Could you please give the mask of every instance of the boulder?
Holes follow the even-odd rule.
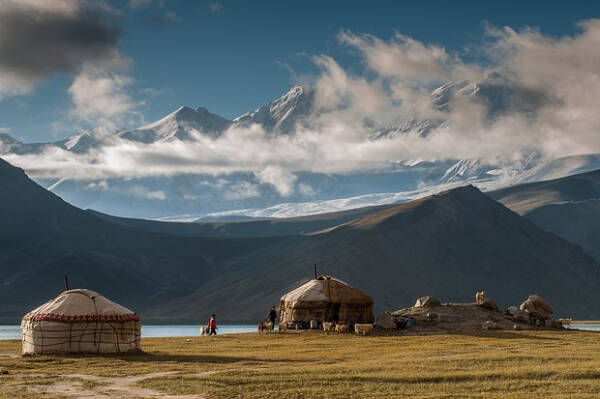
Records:
[[[496,303],[489,299],[484,299],[484,301],[477,305],[483,308],[491,310],[498,311],[499,309],[498,305]]]
[[[426,316],[429,320],[433,320],[437,318],[438,318],[438,314],[434,312],[430,312],[426,314]]]
[[[386,312],[377,317],[375,324],[378,327],[384,329],[397,329],[397,326],[395,322],[394,317],[390,314]]]
[[[398,329],[413,328],[415,323],[413,319],[406,317],[396,317],[394,320]]]
[[[564,327],[563,322],[560,320],[552,320],[552,328],[559,329],[563,329]]]
[[[519,310],[520,309],[516,306],[509,306],[507,309],[508,314],[512,315],[513,317]]]
[[[436,307],[441,305],[441,303],[437,298],[430,296],[426,296],[418,298],[414,306],[416,308],[431,308]]]
[[[528,297],[528,299],[521,304],[520,309],[529,313],[531,318],[538,320],[544,320],[551,319],[553,315],[553,309],[548,303],[548,302],[538,295],[533,294]]]
[[[519,322],[527,323],[528,322],[530,317],[529,315],[530,314],[525,311],[517,309],[516,312],[512,313],[511,315],[513,320]]]
[[[487,330],[496,330],[500,329],[500,326],[496,322],[488,320],[489,321],[484,322],[482,326],[482,329]]]

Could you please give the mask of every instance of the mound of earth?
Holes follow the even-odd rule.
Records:
[[[407,318],[414,320],[414,327],[410,330],[415,333],[434,333],[467,332],[480,331],[483,329],[490,329],[513,330],[517,324],[519,329],[536,329],[541,328],[513,316],[504,311],[491,309],[472,303],[449,303],[427,308],[421,307],[414,307],[403,309],[390,313],[394,319],[400,321]]]

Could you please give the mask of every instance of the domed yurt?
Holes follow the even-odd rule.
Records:
[[[109,300],[96,292],[84,289],[72,289],[64,292],[57,297],[26,314],[23,318],[21,323],[22,335],[22,351],[23,355],[55,353],[118,353],[136,351],[141,349],[140,342],[141,330],[139,316],[130,310]]]
[[[311,280],[294,290],[281,297],[280,310],[280,324],[285,324],[289,328],[308,329],[312,321],[321,324],[325,322],[346,323],[350,324],[363,323],[370,323],[374,322],[373,298],[359,289],[353,287],[342,281],[327,275],[323,275]]]

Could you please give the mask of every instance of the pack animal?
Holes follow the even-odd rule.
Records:
[[[355,333],[358,335],[366,335],[370,333],[373,329],[373,324],[356,324],[354,325]]]
[[[557,320],[563,328],[568,329],[572,322],[572,319],[570,318],[562,318]]]
[[[328,334],[334,331],[335,325],[335,323],[331,322],[324,322],[322,323],[323,331],[327,334]]]
[[[271,322],[265,322],[263,325],[263,331],[267,333],[273,332],[273,323]]]
[[[338,333],[348,333],[349,331],[349,325],[347,324],[336,324],[335,327],[335,332]]]
[[[476,292],[475,299],[476,297],[476,302],[477,304],[481,304],[484,302],[485,298],[485,291],[480,291],[482,292]]]

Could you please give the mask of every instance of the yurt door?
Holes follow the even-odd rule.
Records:
[[[331,303],[330,308],[329,314],[327,319],[329,319],[326,321],[332,322],[336,322],[336,324],[339,320],[339,313],[341,308],[341,304],[339,303]]]

